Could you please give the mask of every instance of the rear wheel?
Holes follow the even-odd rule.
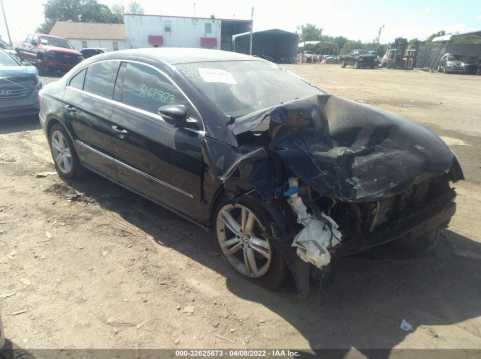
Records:
[[[344,68],[346,67],[346,62],[344,61],[342,61],[342,66],[341,64],[342,68]]]
[[[229,264],[239,273],[246,278],[262,286],[272,289],[277,289],[281,287],[287,277],[287,267],[272,238],[272,227],[277,226],[257,199],[249,197],[236,203],[227,200],[220,203],[216,212],[215,221],[217,242],[223,255]]]
[[[361,68],[360,67],[359,63],[358,62],[357,60],[354,64],[354,68],[357,69]]]
[[[66,179],[71,179],[77,177],[81,174],[82,170],[80,163],[72,143],[69,137],[63,127],[55,123],[50,130],[49,135],[49,141],[52,157],[53,158],[56,170],[59,176]]]

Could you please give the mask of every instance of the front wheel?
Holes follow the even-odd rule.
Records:
[[[222,253],[226,260],[238,273],[259,285],[271,289],[277,289],[281,287],[287,277],[287,267],[273,239],[272,229],[278,225],[272,220],[260,201],[252,197],[248,197],[236,203],[226,200],[220,203],[216,212],[215,222],[217,242]]]

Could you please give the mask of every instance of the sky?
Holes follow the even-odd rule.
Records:
[[[273,28],[295,31],[298,25],[309,23],[315,24],[323,29],[323,34],[335,36],[341,35],[354,40],[372,41],[376,37],[380,26],[385,25],[380,42],[387,43],[398,37],[417,38],[424,39],[433,33],[442,30],[455,33],[481,30],[481,0],[399,0],[395,1],[387,0],[289,0],[239,0],[235,1],[223,0],[177,0],[173,1],[153,0],[138,0],[144,8],[146,14],[154,14],[207,17],[213,14],[220,18],[228,18],[249,19],[251,15],[251,8],[254,7],[254,30],[263,30]],[[43,5],[47,0],[3,0],[13,42],[21,41],[29,33],[34,32],[38,25],[43,22]],[[108,5],[116,4],[127,5],[131,0],[99,0]],[[3,18],[0,18],[0,34],[3,39],[7,39]]]

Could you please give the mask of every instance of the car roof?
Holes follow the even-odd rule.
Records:
[[[104,58],[130,58],[134,57],[143,58],[148,58],[152,60],[157,60],[171,65],[191,63],[202,62],[233,61],[265,61],[265,60],[247,55],[234,52],[218,50],[193,48],[142,48],[140,49],[135,49],[114,51],[104,55]]]

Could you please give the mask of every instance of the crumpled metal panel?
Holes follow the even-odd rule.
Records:
[[[233,133],[238,135],[247,131],[269,131],[270,140],[265,149],[265,156],[248,156],[239,149],[231,148],[234,154],[229,157],[236,159],[222,165],[224,175],[229,168],[229,176],[223,176],[225,182],[232,176],[243,178],[265,197],[272,197],[275,193],[275,181],[267,177],[271,172],[273,159],[277,157],[282,161],[288,172],[286,178],[293,176],[301,178],[303,182],[308,184],[320,194],[345,201],[368,201],[403,192],[413,184],[421,182],[426,179],[446,174],[452,170],[452,180],[463,179],[462,172],[454,155],[444,142],[431,131],[419,125],[369,106],[359,104],[330,95],[319,95],[281,105],[239,118],[231,127]],[[238,159],[245,155],[246,161]],[[231,169],[237,167],[237,172]]]

